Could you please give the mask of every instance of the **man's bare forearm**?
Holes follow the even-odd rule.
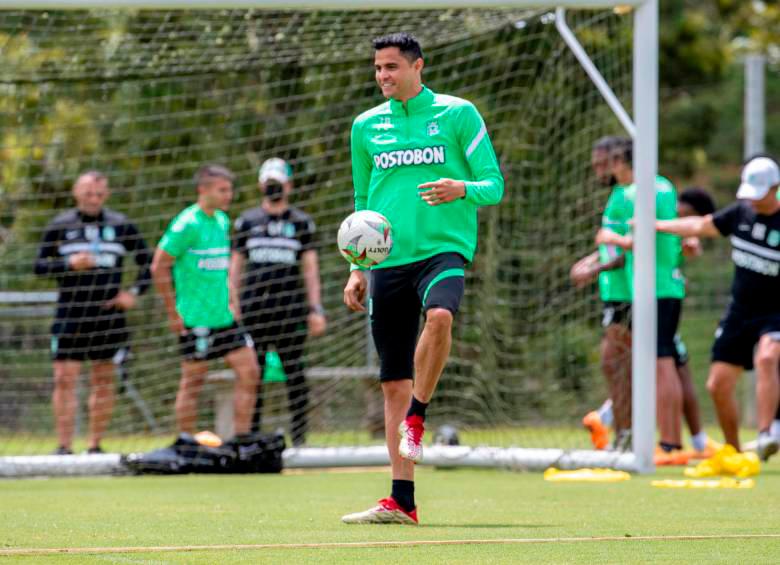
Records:
[[[719,233],[713,222],[712,215],[706,216],[694,216],[669,220],[660,220],[656,221],[656,229],[661,232],[676,235],[682,237],[717,237]]]

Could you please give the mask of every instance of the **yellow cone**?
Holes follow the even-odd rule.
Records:
[[[569,471],[564,471],[553,468],[548,468],[544,473],[544,480],[552,482],[618,482],[630,480],[631,476],[626,472],[607,469],[596,469],[586,468]]]
[[[756,454],[751,452],[743,453],[737,452],[733,446],[727,444],[722,447],[716,452],[714,456],[701,462],[695,467],[685,469],[684,473],[686,477],[693,478],[702,478],[720,476],[731,476],[741,478],[746,478],[760,474],[760,462]]]

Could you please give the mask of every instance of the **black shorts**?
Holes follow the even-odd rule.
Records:
[[[603,311],[602,326],[605,328],[613,324],[623,325],[630,328],[631,326],[631,302],[625,302],[607,301],[603,303]]]
[[[371,270],[371,295],[369,310],[373,338],[380,360],[380,378],[381,382],[413,378],[414,358],[421,314],[432,308],[443,308],[456,315],[465,290],[465,259],[458,253],[442,253],[425,260],[397,267]]]
[[[673,298],[659,298],[657,301],[657,358],[672,357],[678,360],[678,351],[677,344],[675,340],[679,326],[682,307],[682,300]]]
[[[305,303],[301,302],[282,304],[272,301],[266,301],[258,300],[254,301],[243,299],[242,304],[243,317],[242,323],[251,336],[259,352],[267,350],[269,346],[276,346],[277,352],[293,343],[302,345],[308,334],[308,310]]]
[[[239,324],[235,323],[231,326],[217,329],[202,327],[186,328],[187,332],[179,337],[181,356],[188,361],[206,361],[223,357],[235,350],[245,347],[253,347],[253,342],[249,333]]]
[[[761,337],[768,334],[780,342],[780,314],[756,314],[741,312],[731,305],[720,322],[715,334],[715,341],[712,348],[712,361],[728,363],[734,365],[741,366],[747,370],[753,370],[754,349]]]
[[[126,346],[129,336],[126,327],[126,319],[122,312],[115,310],[109,310],[88,319],[55,319],[51,331],[51,355],[53,360],[72,360],[76,361],[93,360],[111,360],[121,348]]]

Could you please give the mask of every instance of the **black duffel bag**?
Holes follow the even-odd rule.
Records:
[[[271,434],[260,433],[243,435],[217,446],[200,444],[193,435],[182,433],[171,446],[146,453],[134,453],[122,457],[122,462],[127,469],[136,474],[234,473],[279,473],[283,466],[282,454],[285,448],[284,435],[279,432]]]

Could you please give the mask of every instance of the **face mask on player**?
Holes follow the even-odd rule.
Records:
[[[283,185],[277,182],[269,181],[263,185],[263,190],[265,197],[272,201],[277,201],[282,200],[284,194],[284,190]]]

